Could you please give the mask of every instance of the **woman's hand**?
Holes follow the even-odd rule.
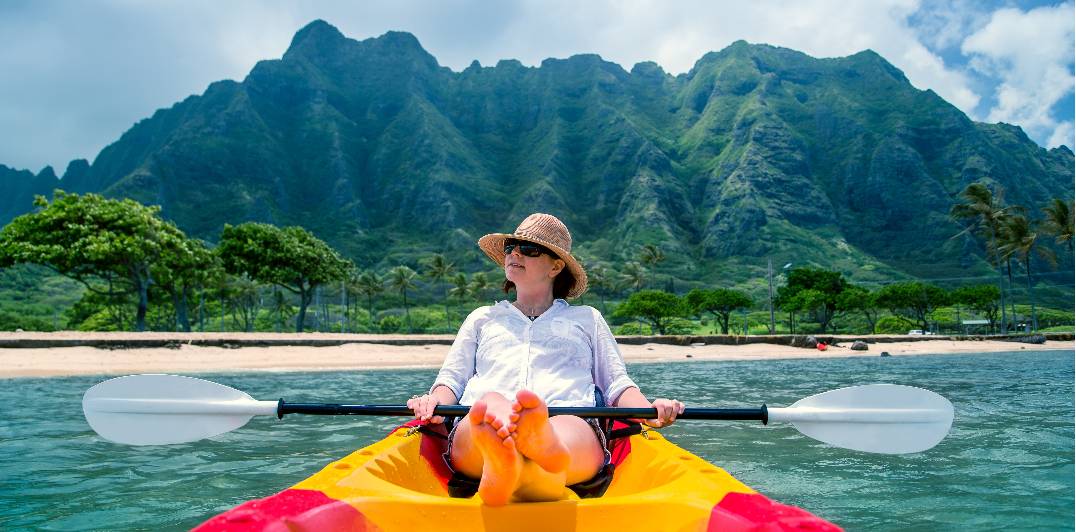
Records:
[[[416,395],[407,401],[407,407],[414,410],[415,418],[425,422],[436,424],[443,423],[444,419],[442,416],[433,416],[435,407],[441,404],[438,398],[431,394],[425,394],[420,396]]]
[[[658,417],[655,419],[650,419],[646,421],[646,425],[656,428],[665,427],[674,423],[678,415],[683,413],[685,408],[684,404],[678,400],[659,398],[652,403],[653,408],[657,409]]]

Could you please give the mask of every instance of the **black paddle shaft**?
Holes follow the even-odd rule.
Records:
[[[355,405],[324,403],[286,403],[282,398],[278,403],[277,415],[281,418],[287,414],[328,415],[406,416],[413,416],[414,412],[405,405]],[[562,415],[614,419],[653,419],[658,416],[655,408],[578,407],[550,407],[549,416]],[[678,415],[677,419],[712,420],[758,420],[766,424],[768,420],[767,406],[763,405],[759,408],[686,408],[684,412]],[[434,415],[463,417],[471,407],[463,405],[438,405],[434,411]]]

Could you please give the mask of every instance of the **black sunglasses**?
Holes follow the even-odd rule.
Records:
[[[505,255],[509,255],[518,246],[520,253],[525,256],[530,257],[537,257],[544,253],[553,257],[556,257],[555,253],[541,245],[529,242],[507,239],[504,244],[504,251]]]

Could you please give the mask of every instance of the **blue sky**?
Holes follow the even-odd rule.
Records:
[[[639,61],[654,60],[671,73],[683,73],[707,51],[719,50],[738,39],[793,48],[817,57],[838,57],[871,48],[902,69],[916,88],[932,89],[977,121],[1016,123],[1044,147],[1074,144],[1074,2],[937,0],[791,1],[741,2],[647,0],[391,1],[272,1],[0,0],[0,164],[36,172],[50,164],[61,174],[71,158],[90,159],[139,120],[190,95],[202,93],[208,84],[219,79],[242,79],[258,59],[280,58],[296,30],[317,18],[325,19],[351,38],[363,39],[394,30],[410,31],[441,64],[458,71],[476,59],[486,66],[510,57],[535,66],[546,58],[594,52],[629,69]]]

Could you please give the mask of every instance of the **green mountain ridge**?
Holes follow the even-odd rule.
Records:
[[[509,231],[530,212],[553,212],[571,227],[583,260],[624,261],[643,243],[660,244],[668,258],[661,271],[680,278],[713,282],[756,275],[767,259],[839,269],[855,279],[989,275],[980,247],[969,239],[950,239],[960,230],[947,216],[956,194],[972,181],[1003,185],[1008,201],[1037,211],[1050,197],[1073,197],[1073,152],[1067,148],[1041,149],[1015,125],[975,123],[932,91],[913,88],[901,71],[870,50],[842,58],[816,59],[797,51],[741,41],[701,57],[688,73],[672,76],[650,61],[634,65],[630,72],[593,54],[545,60],[536,68],[506,59],[489,68],[474,62],[460,73],[439,65],[411,33],[393,32],[357,42],[322,20],[301,28],[281,59],[260,61],[242,82],[222,81],[134,125],[90,163],[75,161],[61,179],[0,168],[1,222],[31,208],[29,198],[57,187],[74,192],[96,192],[162,206],[162,213],[189,234],[214,241],[225,223],[253,221],[305,226],[365,268],[416,263],[424,252],[445,252],[465,266],[483,266],[473,241],[486,232]]]

